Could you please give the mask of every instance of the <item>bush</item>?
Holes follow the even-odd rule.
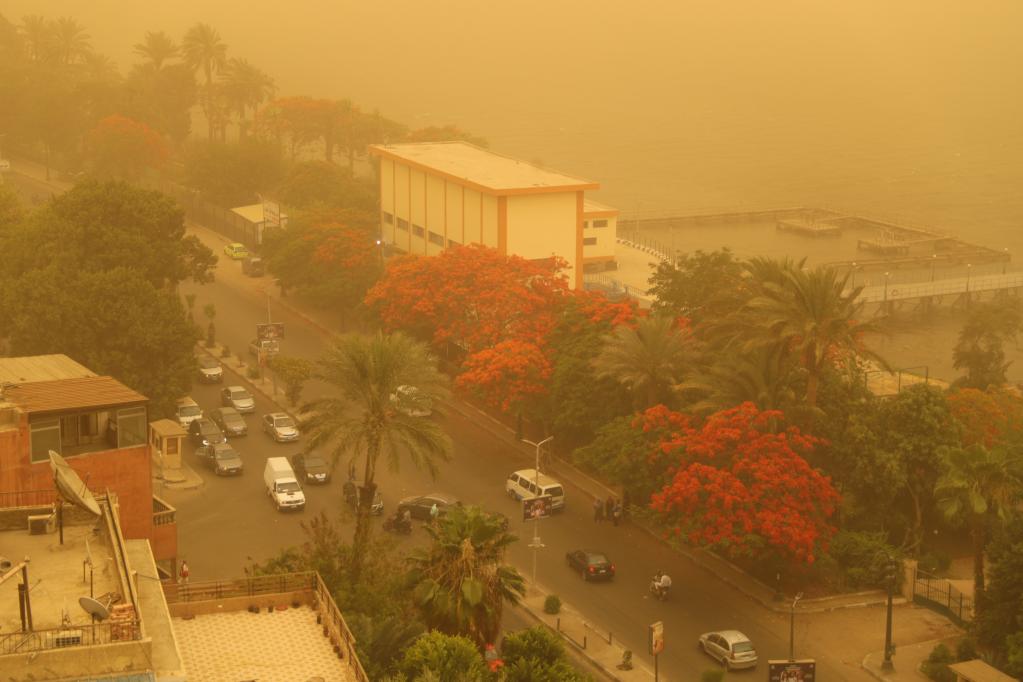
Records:
[[[548,614],[556,614],[560,612],[561,604],[560,598],[556,595],[548,595],[545,600],[544,605],[544,612]]]
[[[259,379],[261,376],[261,372],[259,366],[250,366],[247,371],[246,374],[249,379]]]
[[[221,358],[229,358],[231,355],[231,351],[229,347],[230,346],[224,345],[221,352]]]
[[[918,560],[918,569],[925,572],[935,574],[939,574],[947,571],[951,564],[951,558],[947,553],[936,551],[927,551],[922,553]]]
[[[706,669],[701,675],[700,682],[722,682],[726,671],[720,669]]]
[[[970,637],[966,637],[958,642],[956,649],[956,660],[960,662],[972,660],[979,657],[974,639]]]
[[[937,644],[928,657],[921,665],[921,671],[929,678],[938,682],[955,682],[956,675],[948,669],[948,665],[954,661],[951,651],[943,644]]]
[[[887,559],[889,555],[899,558],[897,550],[886,542],[885,534],[880,532],[852,531],[842,530],[837,533],[831,541],[828,553],[836,562],[841,571],[845,585],[850,588],[887,588],[885,577]],[[902,577],[901,569],[897,574],[896,589],[900,585]]]

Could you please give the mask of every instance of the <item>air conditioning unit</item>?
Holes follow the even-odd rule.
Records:
[[[30,515],[28,518],[28,528],[30,535],[37,535],[46,534],[53,531],[54,525],[54,514],[47,514],[45,515]]]

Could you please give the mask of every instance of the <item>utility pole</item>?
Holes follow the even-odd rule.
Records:
[[[893,600],[894,588],[897,575],[898,563],[891,555],[888,555],[886,564],[887,594],[886,631],[884,657],[881,667],[882,671],[894,671],[894,667],[892,659],[893,650],[892,637]]]
[[[534,588],[536,587],[537,566],[537,551],[544,546],[541,541],[539,534],[539,516],[534,514],[534,535],[533,540],[529,546],[533,549],[532,576],[532,580]],[[523,439],[524,443],[535,446],[535,458],[534,481],[537,491],[540,491],[539,480],[540,448],[545,444],[551,441],[555,437],[551,436],[537,443]]]
[[[795,608],[797,604],[803,597],[803,593],[799,592],[795,597],[792,603],[790,611],[790,638],[789,661],[795,661],[794,654],[794,624]]]

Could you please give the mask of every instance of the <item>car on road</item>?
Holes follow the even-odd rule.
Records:
[[[264,355],[267,359],[273,357],[279,353],[279,342],[275,339],[252,339],[249,344],[249,353],[254,356]]]
[[[190,424],[203,417],[203,412],[199,405],[190,397],[185,397],[178,400],[176,404],[176,417],[182,428],[189,428]]]
[[[329,482],[331,475],[331,471],[329,466],[324,458],[315,452],[309,452],[307,453],[299,453],[292,456],[291,460],[291,464],[296,476],[300,482],[315,484],[325,484]]]
[[[196,447],[203,447],[219,443],[226,443],[226,438],[221,430],[212,420],[207,417],[203,417],[192,422],[189,426],[189,434]]]
[[[219,443],[196,450],[196,454],[202,459],[206,466],[215,472],[218,476],[225,475],[240,475],[243,471],[243,462],[237,451],[229,443]]]
[[[234,242],[229,244],[224,247],[224,253],[232,259],[235,260],[241,260],[247,258],[250,254],[246,246],[241,243]]]
[[[432,415],[432,400],[423,394],[417,387],[409,385],[401,385],[396,388],[395,392],[390,395],[390,401],[397,410],[411,417],[426,417]]]
[[[219,427],[226,437],[244,436],[247,435],[247,423],[241,414],[234,407],[222,407],[214,410],[210,413],[210,417],[215,424]]]
[[[747,636],[737,630],[723,630],[701,634],[698,643],[705,653],[721,662],[727,670],[756,667],[758,660],[756,651],[752,643]]]
[[[223,369],[221,363],[215,358],[209,355],[203,354],[198,358],[199,376],[199,380],[203,383],[220,383],[223,379]]]
[[[235,385],[221,389],[221,405],[231,407],[243,414],[252,413],[255,409],[255,404],[254,399],[251,393],[241,386]]]
[[[264,264],[262,258],[255,256],[250,256],[242,260],[242,273],[251,277],[261,277],[264,273]]]
[[[450,507],[462,504],[457,499],[449,495],[438,493],[431,493],[426,495],[405,497],[398,504],[399,515],[408,509],[413,518],[429,520],[432,506],[437,504],[439,516],[443,516]]]
[[[358,510],[358,503],[364,491],[363,483],[355,479],[348,479],[341,488],[346,502],[354,509]],[[384,507],[382,495],[378,488],[374,494],[374,498],[371,507],[371,513],[375,515],[382,515]]]
[[[263,416],[262,421],[264,431],[277,442],[288,442],[297,440],[299,437],[299,431],[293,419],[285,413],[279,412],[267,414]]]
[[[561,483],[553,478],[533,469],[523,469],[512,473],[506,481],[506,492],[512,497],[518,500],[547,496],[551,497],[551,510],[556,511],[563,511],[565,506],[565,491]]]
[[[602,551],[591,549],[577,549],[566,553],[566,559],[569,567],[579,572],[584,581],[596,580],[612,580],[617,572],[615,566]]]

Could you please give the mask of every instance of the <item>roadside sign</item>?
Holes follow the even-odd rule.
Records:
[[[531,498],[522,499],[523,521],[544,518],[550,516],[552,504],[552,497],[548,495]]]
[[[283,323],[264,323],[256,325],[257,339],[261,341],[266,340],[280,340],[285,338]]]
[[[776,660],[769,660],[769,682],[815,682],[815,659],[801,659],[796,661]]]
[[[656,656],[663,652],[664,648],[664,627],[662,621],[657,621],[649,626],[649,640],[648,638],[649,653]]]

